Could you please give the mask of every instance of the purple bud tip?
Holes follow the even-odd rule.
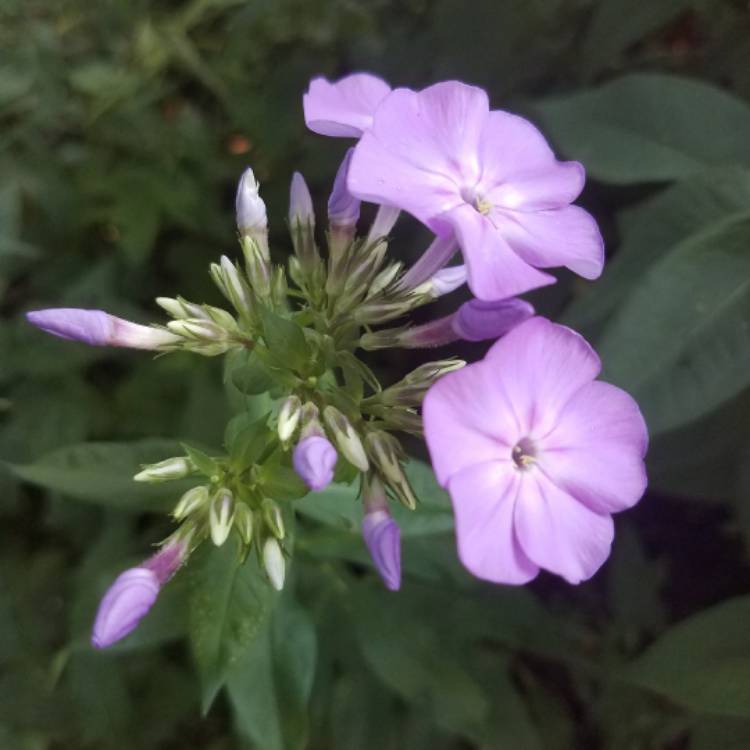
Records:
[[[387,510],[378,510],[365,515],[362,525],[362,533],[374,564],[387,588],[393,591],[399,590],[401,582],[401,548],[400,529]]]
[[[110,315],[100,310],[92,310],[73,308],[54,308],[28,312],[25,316],[29,322],[47,333],[66,339],[80,341],[93,346],[103,346],[109,344],[113,336],[113,321]]]
[[[337,453],[334,447],[327,438],[317,435],[312,435],[301,440],[296,446],[293,453],[293,466],[296,473],[311,490],[316,491],[322,490],[332,481],[337,460]]]
[[[497,301],[483,301],[475,299],[463,304],[453,317],[452,326],[455,333],[463,339],[469,341],[479,341],[499,338],[521,323],[534,315],[534,307],[529,303],[516,297]]]
[[[107,648],[120,640],[133,631],[155,602],[160,589],[159,578],[153,570],[141,567],[137,567],[124,571],[108,589],[99,606],[94,624],[91,642],[94,647],[100,649]]]
[[[328,216],[331,224],[338,227],[354,227],[359,219],[360,211],[360,201],[351,194],[347,187],[347,177],[350,163],[354,150],[350,148],[340,166],[335,179],[333,189],[328,202]]]
[[[290,196],[289,217],[290,223],[299,222],[305,223],[314,221],[314,216],[312,200],[308,187],[301,173],[294,172],[291,183],[290,190]]]

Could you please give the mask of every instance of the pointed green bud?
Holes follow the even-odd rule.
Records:
[[[208,502],[209,496],[209,490],[207,486],[198,486],[192,488],[185,493],[178,502],[172,513],[173,518],[178,521],[182,520],[203,507]]]
[[[279,412],[277,428],[279,437],[282,442],[288,441],[294,433],[299,423],[302,411],[302,405],[300,399],[295,395],[291,395],[284,401]]]
[[[295,253],[305,274],[310,273],[319,259],[314,237],[315,219],[311,197],[306,183],[303,177],[299,172],[294,172],[290,189],[289,222]]]
[[[242,277],[238,268],[231,262],[227,256],[221,256],[221,271],[223,279],[223,285],[227,292],[229,300],[238,312],[245,315],[252,315],[253,303],[252,294],[246,282]]]
[[[274,589],[280,591],[283,589],[285,577],[285,562],[281,548],[277,540],[270,536],[264,543],[262,554],[264,568]]]
[[[340,452],[350,463],[361,471],[367,471],[369,467],[369,462],[360,438],[351,423],[338,409],[329,405],[324,409],[323,416],[327,427]]]
[[[274,304],[278,307],[285,307],[287,304],[287,296],[288,288],[285,270],[282,266],[276,266],[273,270],[271,277],[271,297]]]
[[[447,359],[421,365],[400,381],[381,392],[377,397],[382,404],[392,406],[404,406],[409,407],[418,406],[422,401],[427,390],[442,376],[450,372],[460,369],[465,366],[466,362],[458,359]]]
[[[155,301],[167,314],[176,319],[180,319],[190,317],[181,302],[177,299],[165,297],[157,297]]]
[[[372,297],[385,290],[392,285],[400,273],[403,267],[403,263],[397,262],[391,264],[377,274],[370,285],[367,293],[367,297]]]
[[[234,331],[238,330],[236,319],[228,312],[220,308],[209,306],[205,306],[205,310],[211,321],[212,321],[227,331]]]
[[[167,328],[172,332],[185,338],[207,343],[212,342],[224,341],[227,337],[227,330],[210,320],[190,319],[172,320],[167,324]]]
[[[190,461],[184,457],[175,457],[153,464],[147,465],[143,465],[142,470],[134,476],[134,481],[155,483],[174,480],[183,478],[189,475],[193,471],[193,467]]]
[[[254,530],[254,521],[253,514],[249,507],[244,503],[238,503],[235,512],[235,519],[234,524],[240,535],[245,545],[249,547],[252,542]]]
[[[281,540],[285,537],[285,528],[282,513],[278,505],[270,500],[264,500],[262,509],[264,521],[274,537]]]
[[[243,237],[241,241],[241,246],[245,260],[246,272],[253,290],[259,299],[265,299],[269,296],[271,288],[271,264],[256,241],[249,237]]]
[[[398,443],[393,437],[382,431],[369,432],[365,440],[368,452],[380,474],[402,504],[412,510],[416,508],[417,501],[412,488],[401,466]]]
[[[235,509],[235,504],[231,491],[225,488],[222,488],[217,491],[212,500],[209,512],[209,519],[210,533],[212,541],[217,547],[222,546],[226,540],[231,530],[234,521]]]

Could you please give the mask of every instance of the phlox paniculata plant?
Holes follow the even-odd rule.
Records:
[[[250,168],[241,176],[237,193],[236,214],[242,262],[223,257],[209,268],[211,276],[227,303],[226,309],[177,297],[156,299],[171,320],[145,327],[98,310],[50,309],[27,313],[30,322],[49,333],[89,344],[227,357],[227,372],[245,395],[269,394],[272,408],[258,419],[239,414],[227,427],[226,453],[214,456],[186,444],[183,454],[142,468],[135,481],[164,482],[189,477],[195,484],[177,501],[171,515],[178,526],[153,556],[119,576],[101,600],[91,642],[101,649],[133,631],[165,585],[200,544],[224,545],[231,534],[239,535],[243,557],[255,553],[270,586],[280,591],[292,551],[287,532],[295,503],[336,481],[355,485],[362,505],[364,543],[387,589],[401,588],[401,532],[389,509],[394,501],[419,514],[419,499],[406,476],[400,434],[424,435],[438,482],[452,497],[460,561],[476,576],[496,583],[524,584],[545,569],[575,584],[592,576],[608,556],[614,532],[612,514],[635,505],[645,490],[646,427],[634,400],[620,389],[596,380],[602,365],[581,335],[540,317],[517,295],[556,281],[545,269],[563,266],[590,280],[600,275],[604,248],[595,219],[573,203],[585,185],[581,164],[558,161],[541,133],[528,120],[490,107],[485,91],[462,83],[445,81],[420,91],[392,88],[376,77],[358,73],[333,83],[316,78],[304,98],[305,121],[317,134],[358,139],[339,167],[328,203],[326,251],[321,253],[312,200],[302,175],[292,176],[288,221],[294,250],[286,268],[274,262],[269,244],[266,208]],[[496,340],[483,360],[470,364],[448,357],[420,366],[396,383],[382,383],[360,356],[362,350],[441,347],[459,340]],[[390,236],[401,211],[411,214],[434,232],[434,239],[410,269],[388,255]],[[467,283],[474,297],[449,315],[414,325],[409,314]],[[379,205],[373,222],[360,234],[360,201]],[[465,264],[450,265],[459,252]]]

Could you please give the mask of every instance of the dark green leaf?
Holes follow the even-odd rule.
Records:
[[[208,477],[212,476],[216,473],[218,466],[217,462],[207,454],[182,442],[181,445],[190,460],[200,473]]]
[[[245,395],[256,395],[264,393],[272,389],[275,384],[273,375],[261,361],[255,356],[251,354],[247,359],[245,364],[237,367],[231,371],[231,376],[232,382],[239,392]]]
[[[543,126],[565,155],[582,161],[591,177],[618,184],[678,179],[698,172],[707,167],[738,164],[750,165],[750,142],[745,135],[750,129],[750,105],[711,85],[695,80],[659,74],[644,74],[626,75],[600,87],[546,99],[535,105]]]
[[[311,353],[302,328],[298,324],[263,307],[263,336],[271,356],[275,361],[304,373],[309,368]]]

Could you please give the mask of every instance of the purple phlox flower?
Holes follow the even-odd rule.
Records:
[[[554,282],[555,278],[537,269],[563,265],[589,280],[600,276],[603,263],[603,243],[595,220],[583,209],[569,204],[579,196],[585,181],[584,169],[577,161],[558,162],[542,134],[527,120],[504,111],[490,111],[487,95],[482,89],[449,80],[418,92],[397,88],[381,101],[374,113],[373,122],[356,146],[349,170],[348,184],[351,193],[363,200],[396,206],[410,213],[441,237],[456,236],[468,267],[470,289],[480,299],[491,300],[506,298]]]
[[[349,148],[337,172],[332,191],[328,203],[328,217],[332,228],[353,228],[357,223],[360,212],[360,201],[349,193],[346,181],[353,150]]]
[[[346,76],[333,83],[321,77],[312,80],[308,90],[302,98],[306,125],[315,132],[324,135],[342,137],[358,137],[371,126],[373,114],[380,103],[390,92],[390,86],[381,79],[365,72]]]
[[[103,311],[74,308],[55,308],[28,312],[26,316],[28,321],[45,332],[65,339],[79,341],[94,346],[110,346],[154,350],[181,341],[181,337],[164,330],[134,323],[109,314]]]
[[[379,479],[371,478],[365,491],[364,497],[365,513],[362,524],[362,532],[367,547],[374,564],[386,587],[393,591],[399,590],[401,582],[401,540],[399,526],[392,517],[388,509],[385,491]]]
[[[580,334],[536,316],[515,328],[491,348],[485,359],[441,378],[428,392],[422,405],[426,438],[438,482],[449,491],[454,508],[459,555],[464,565],[476,576],[498,583],[522,584],[534,578],[541,568],[557,574],[573,584],[591,577],[608,557],[613,536],[612,514],[631,507],[641,498],[646,486],[644,460],[648,439],[646,427],[636,402],[620,388],[595,380],[600,370],[600,360]]]
[[[120,574],[104,595],[100,603],[94,623],[91,642],[94,647],[100,649],[107,648],[131,633],[154,604],[161,588],[177,570],[185,559],[187,545],[183,542],[170,542],[141,565],[127,570]]]
[[[294,449],[292,459],[294,469],[297,474],[312,491],[322,491],[333,479],[335,466],[337,462],[337,453],[335,448],[329,440],[322,435],[312,434],[301,439]]]

